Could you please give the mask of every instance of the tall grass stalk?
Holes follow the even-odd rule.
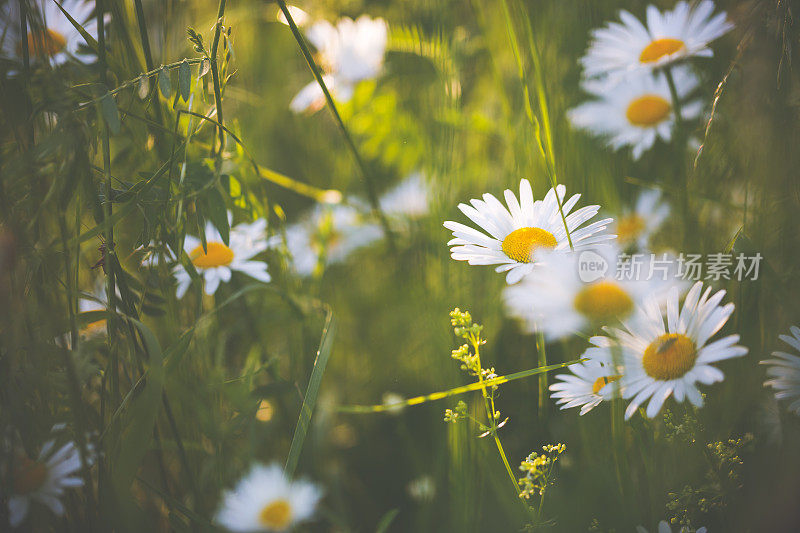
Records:
[[[338,111],[337,107],[321,74],[321,70],[316,63],[302,34],[296,24],[284,0],[277,0],[280,8],[305,59],[324,95],[328,107],[354,159],[365,182],[367,195],[373,212],[380,222],[390,248],[394,251],[396,249],[394,236],[387,218],[380,206],[375,185],[372,174],[367,170],[365,163]]]

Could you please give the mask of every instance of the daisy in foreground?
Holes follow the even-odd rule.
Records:
[[[569,111],[568,116],[573,126],[607,139],[607,144],[616,150],[630,145],[633,158],[638,159],[646,150],[650,149],[658,137],[666,142],[670,141],[675,120],[675,115],[669,86],[665,76],[660,73],[654,76],[639,76],[620,82],[605,80],[588,80],[583,83],[584,90],[596,98]],[[698,80],[685,66],[674,70],[673,75],[678,97],[683,100],[698,87]],[[702,113],[702,102],[696,100],[681,104],[681,115],[683,120],[696,118]]]
[[[767,374],[771,379],[767,380],[764,385],[775,389],[775,398],[779,400],[787,399],[792,401],[788,406],[789,410],[800,416],[800,357],[781,351],[776,351],[772,353],[773,359],[763,360],[761,364],[768,365]],[[781,339],[800,354],[800,328],[792,326],[790,330],[791,335],[779,335]]]
[[[662,520],[658,525],[657,533],[672,533],[672,530],[670,526],[667,522]],[[645,528],[641,526],[636,526],[636,533],[649,533]],[[707,533],[707,527],[701,527],[694,532],[697,533]],[[677,533],[689,533],[690,531],[687,527],[682,527]]]
[[[53,1],[40,2],[42,19],[36,20],[35,24],[28,24],[28,33],[24,38],[27,43],[29,56],[32,62],[36,61],[49,62],[54,65],[64,64],[70,56],[76,56],[80,46],[85,44],[84,38]],[[7,2],[2,15],[6,23],[3,40],[3,55],[23,60],[23,38],[20,34],[20,20],[17,2]],[[96,3],[82,0],[62,0],[61,5],[93,38],[97,39],[97,22],[93,15]],[[41,22],[46,26],[41,28]]]
[[[225,493],[221,507],[214,520],[226,529],[237,532],[286,531],[298,523],[309,519],[313,514],[321,495],[320,490],[314,485],[305,481],[292,481],[286,478],[280,466],[274,464],[269,466],[255,465],[249,473],[239,481],[234,489]]]
[[[18,455],[12,467],[12,481],[11,494],[8,500],[9,520],[12,527],[17,527],[23,522],[29,511],[32,501],[46,505],[56,516],[61,516],[66,512],[60,498],[64,495],[65,489],[79,487],[84,484],[83,479],[76,474],[81,468],[80,454],[74,443],[70,442],[55,451],[55,440],[50,440],[43,446],[36,460],[32,460],[23,454]]]
[[[534,201],[531,186],[527,179],[521,179],[519,201],[511,190],[504,191],[507,209],[496,197],[488,193],[483,195],[483,200],[474,199],[470,201],[471,205],[459,204],[459,209],[489,235],[453,220],[444,222],[444,227],[452,231],[454,238],[447,243],[451,248],[451,257],[456,260],[468,261],[469,265],[498,265],[495,272],[507,272],[506,280],[510,284],[516,283],[534,269],[537,251],[550,250],[565,252],[570,250],[570,240],[573,248],[578,249],[614,239],[614,235],[604,232],[613,219],[605,219],[583,226],[598,213],[599,205],[586,206],[569,213],[582,195],[576,194],[565,201],[566,188],[562,185],[549,191],[543,200]],[[569,230],[569,240],[561,214],[562,210]],[[563,209],[559,210],[559,200]]]
[[[625,10],[620,12],[621,23],[613,22],[593,32],[593,40],[587,53],[582,59],[585,75],[589,77],[618,74],[641,69],[655,69],[689,57],[712,57],[714,52],[707,45],[732,29],[733,25],[727,22],[724,11],[712,16],[715,4],[710,0],[701,0],[693,10],[686,1],[679,2],[673,10],[662,13],[653,5],[647,7],[647,26],[643,25],[635,16]]]
[[[266,220],[260,219],[252,223],[242,223],[230,229],[229,245],[225,244],[219,232],[209,221],[204,229],[208,247],[204,249],[200,239],[189,235],[185,238],[184,249],[198,272],[204,279],[204,289],[206,294],[213,295],[221,282],[228,282],[231,278],[232,271],[238,271],[265,283],[271,279],[265,262],[250,260],[256,255],[267,249],[267,241],[265,236]],[[177,281],[177,297],[182,299],[191,284],[192,279],[184,267],[179,263],[173,271]],[[232,216],[228,213],[229,221]]]
[[[633,211],[625,211],[616,219],[613,230],[616,234],[621,248],[635,247],[640,251],[648,249],[649,240],[654,233],[658,231],[670,212],[670,206],[662,201],[661,191],[656,189],[650,189],[642,192],[638,198]]]
[[[584,415],[602,402],[619,396],[619,385],[616,383],[621,377],[610,364],[605,364],[591,359],[584,362],[571,365],[567,368],[573,373],[556,375],[556,379],[560,380],[549,387],[552,392],[551,398],[555,399],[561,410],[580,406],[580,416]],[[585,353],[583,357],[589,357]]]
[[[380,18],[372,19],[364,14],[355,21],[349,18],[341,18],[335,27],[327,21],[318,22],[311,26],[307,32],[308,39],[318,51],[319,57],[318,62],[325,72],[323,80],[335,99],[342,102],[349,101],[358,82],[377,77],[381,70],[388,38],[388,28],[384,20]],[[325,100],[322,90],[316,80],[303,87],[290,103],[290,107],[294,112],[315,111],[324,106]]]
[[[539,266],[534,274],[525,276],[520,283],[506,287],[503,295],[509,314],[521,319],[527,331],[533,333],[541,330],[550,341],[595,327],[618,325],[620,321],[631,317],[647,298],[656,298],[659,303],[664,301],[671,288],[678,284],[674,272],[650,273],[650,261],[624,262],[619,249],[612,244],[579,252],[557,253],[550,251],[541,251],[539,258]]]
[[[645,303],[640,316],[629,321],[623,329],[608,328],[621,347],[624,370],[620,383],[625,399],[633,398],[625,411],[625,418],[629,419],[643,403],[649,400],[645,414],[651,418],[657,414],[670,394],[680,403],[686,398],[697,408],[704,403],[696,383],[707,385],[724,380],[724,373],[710,364],[727,359],[747,355],[747,348],[737,345],[739,334],[730,335],[709,343],[710,339],[722,328],[734,311],[734,304],[719,305],[725,295],[724,289],[711,295],[711,286],[703,290],[703,283],[697,281],[689,291],[681,308],[679,304],[679,288],[673,288],[666,302],[666,326],[661,308],[653,298]],[[613,360],[613,341],[608,338],[605,356],[607,361]]]

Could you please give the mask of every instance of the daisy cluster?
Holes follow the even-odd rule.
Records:
[[[542,200],[535,200],[528,180],[521,180],[518,198],[511,190],[504,191],[505,205],[491,193],[458,207],[480,230],[454,221],[443,223],[453,236],[449,243],[452,258],[474,265],[494,265],[497,272],[506,274],[507,286],[502,293],[509,314],[519,319],[529,333],[541,333],[548,342],[598,331],[605,333],[590,338],[591,346],[583,353],[581,362],[569,366],[570,374],[557,375],[558,381],[551,386],[552,396],[562,408],[580,407],[583,415],[604,401],[618,397],[629,400],[625,418],[629,418],[646,403],[646,416],[654,417],[671,395],[678,403],[686,400],[698,407],[704,403],[697,384],[708,385],[723,380],[723,374],[713,364],[748,353],[746,348],[738,345],[739,335],[715,337],[734,311],[734,304],[724,304],[725,290],[715,292],[698,281],[686,292],[687,284],[675,275],[642,279],[619,279],[607,269],[594,272],[589,280],[580,269],[584,254],[591,254],[602,265],[615,265],[621,253],[617,236],[608,230],[615,222],[609,218],[593,221],[601,207],[594,205],[577,208],[579,193],[567,198],[565,186],[552,187]],[[625,213],[628,237],[625,242],[643,248],[669,212],[657,193],[644,192],[633,211]]]
[[[639,159],[643,153],[653,147],[657,139],[670,143],[676,124],[699,118],[704,104],[692,96],[700,82],[687,62],[691,58],[713,56],[709,44],[733,29],[724,12],[716,13],[712,0],[702,0],[692,7],[683,0],[670,11],[661,12],[653,5],[648,6],[644,23],[628,11],[619,12],[619,20],[593,31],[589,49],[581,61],[584,76],[582,89],[593,98],[572,110],[568,115],[574,126],[604,138],[613,149],[630,148],[634,159]]]

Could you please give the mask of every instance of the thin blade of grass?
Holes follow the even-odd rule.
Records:
[[[535,368],[471,384],[408,399],[404,401],[377,405],[354,405],[338,406],[337,411],[345,413],[369,413],[390,411],[401,407],[417,405],[461,394],[480,390],[484,387],[489,387],[506,383],[523,378],[544,373],[584,361],[585,358],[571,361]]]
[[[331,354],[336,328],[336,321],[332,311],[328,311],[319,346],[309,382],[303,401],[284,470],[286,475],[290,477],[294,474],[308,429],[319,390],[326,367]]]

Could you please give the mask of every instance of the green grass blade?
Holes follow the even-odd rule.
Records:
[[[332,350],[336,327],[336,322],[333,313],[329,311],[324,325],[319,348],[306,392],[304,398],[285,467],[286,476],[292,476],[297,466],[304,441],[306,436],[321,383]]]
[[[480,390],[485,387],[499,385],[523,378],[544,373],[584,361],[584,358],[572,361],[535,368],[478,382],[408,399],[402,402],[367,406],[363,405],[357,405],[339,406],[337,411],[345,413],[369,413],[390,411],[401,407],[417,405],[469,392]]]

